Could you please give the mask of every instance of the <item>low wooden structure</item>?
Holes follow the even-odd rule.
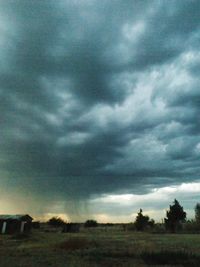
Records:
[[[21,233],[25,233],[30,232],[31,228],[31,225],[33,218],[27,214],[23,215],[23,214],[21,215],[0,215],[0,233],[3,234],[8,234]]]

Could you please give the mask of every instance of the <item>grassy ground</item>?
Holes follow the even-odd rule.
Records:
[[[151,234],[146,233],[126,232],[119,228],[111,227],[110,228],[92,229],[88,230],[82,229],[80,233],[45,232],[41,229],[32,231],[32,234],[28,237],[0,235],[0,267],[41,267],[45,266],[56,267],[74,267],[117,267],[124,266],[139,267],[152,266],[179,267],[183,266],[185,267],[200,266],[200,235],[172,234]]]

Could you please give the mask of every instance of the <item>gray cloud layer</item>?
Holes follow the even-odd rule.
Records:
[[[9,1],[1,0],[0,5],[0,27],[1,33],[0,48],[0,165],[2,187],[10,192],[17,188],[21,191],[29,191],[36,195],[86,199],[95,194],[114,192],[145,192],[154,186],[198,180],[200,151],[199,124],[199,108],[200,100],[199,75],[200,55],[199,51],[200,31],[200,1],[89,1],[29,1],[25,0]]]

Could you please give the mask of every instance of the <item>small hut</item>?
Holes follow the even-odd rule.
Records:
[[[31,225],[33,218],[27,214],[23,215],[0,215],[0,233],[3,234],[8,234],[21,233],[25,233],[30,232],[31,229]]]

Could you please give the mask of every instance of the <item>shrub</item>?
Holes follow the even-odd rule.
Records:
[[[195,207],[195,221],[198,222],[196,223],[200,225],[200,203],[197,203]]]
[[[166,233],[166,229],[164,225],[165,224],[157,223],[156,223],[153,230],[153,233],[159,233],[157,234],[161,233],[159,234]]]
[[[152,218],[150,221],[149,216],[145,215],[143,215],[142,211],[143,212],[141,208],[138,214],[134,223],[135,227],[137,231],[143,231],[148,228],[151,228],[149,229],[153,228],[155,223],[153,219]]]
[[[190,221],[188,221],[183,224],[183,231],[186,233],[200,233],[200,227],[198,223],[196,221],[192,220]]]
[[[87,220],[84,225],[86,228],[91,227],[97,227],[98,225],[97,221],[93,220]]]
[[[65,224],[64,220],[59,217],[53,217],[47,222],[50,226],[57,227],[61,227]]]

